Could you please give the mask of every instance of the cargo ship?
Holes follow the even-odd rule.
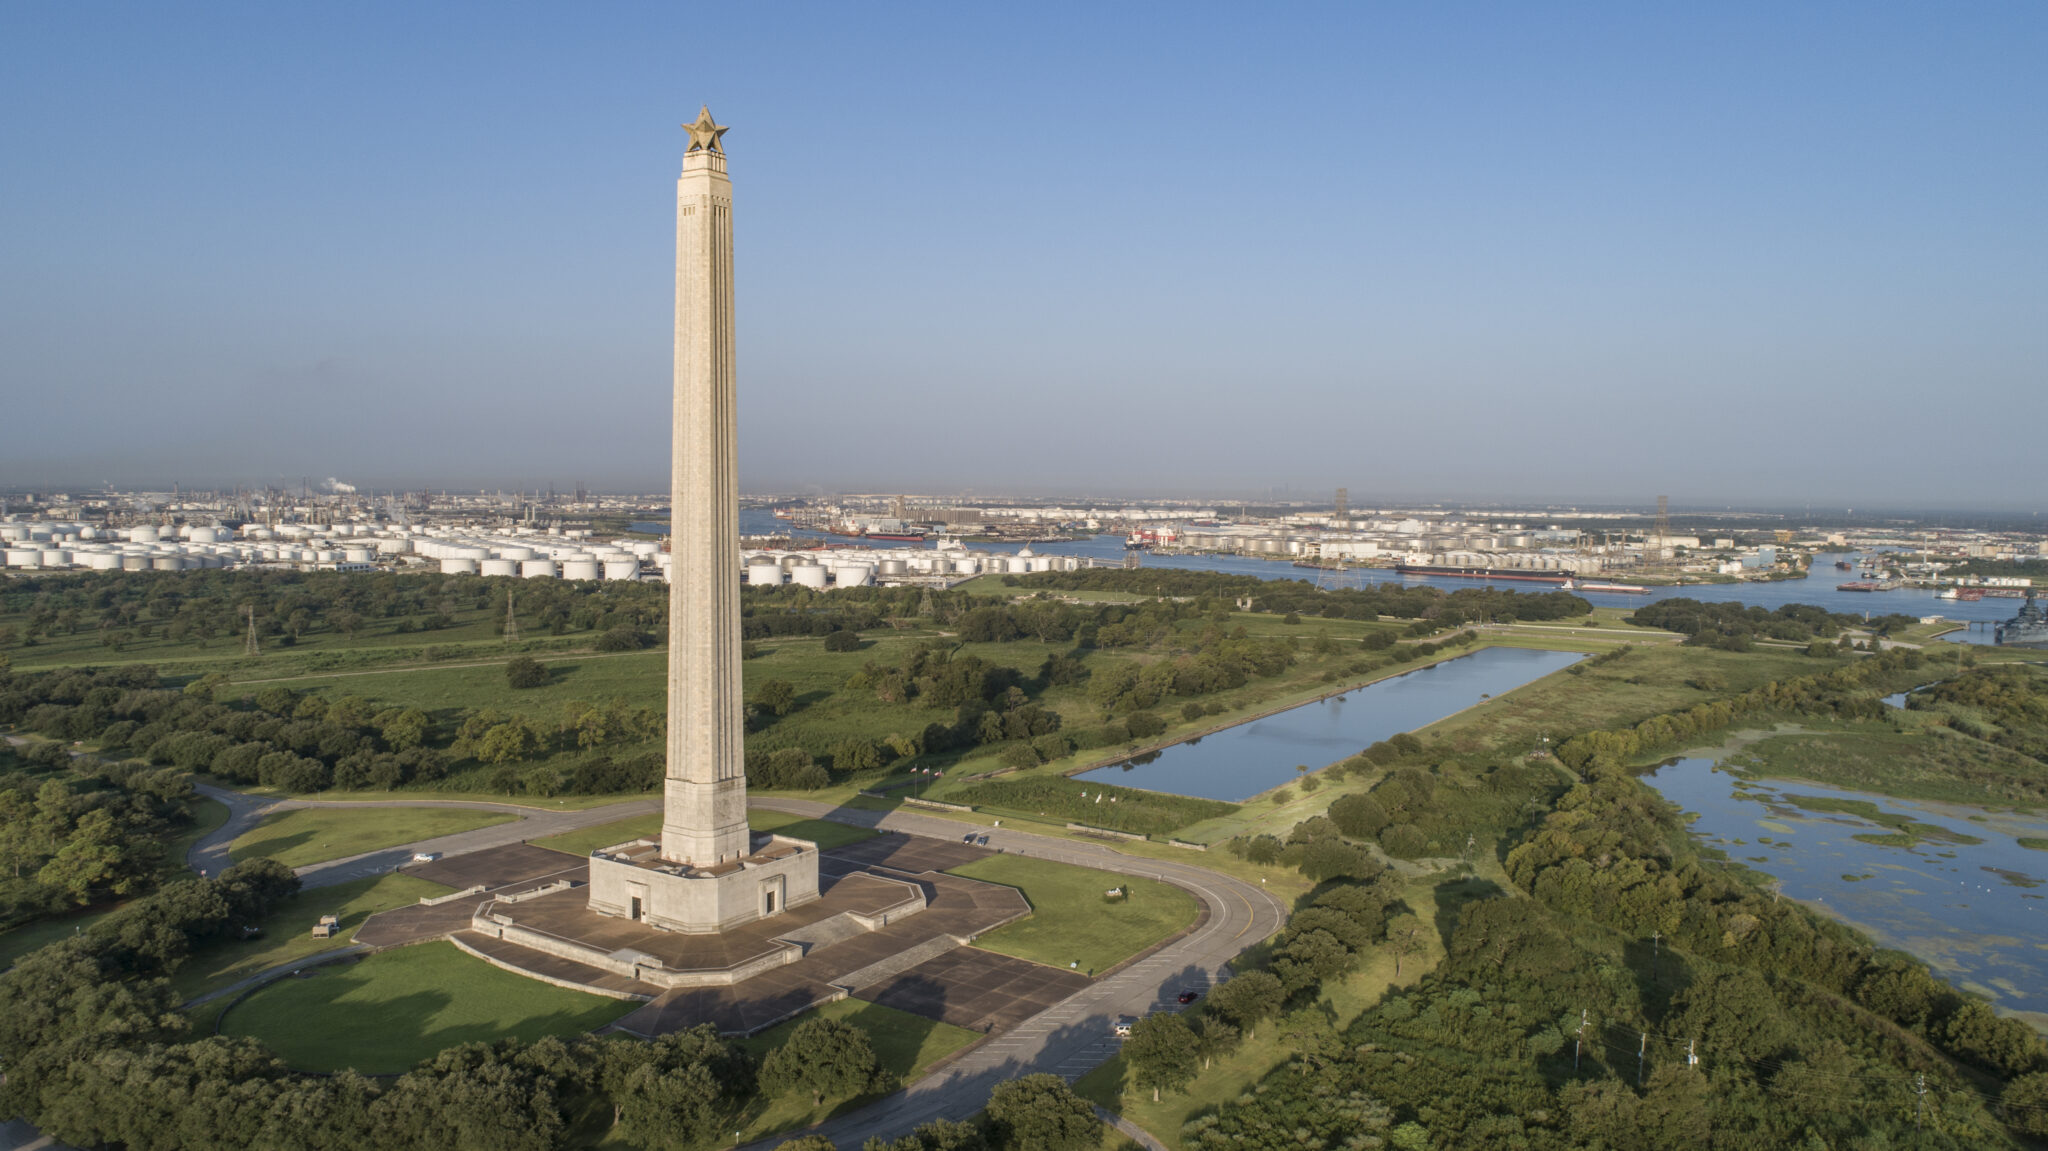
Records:
[[[1391,569],[1399,575],[1432,576],[1486,580],[1505,580],[1560,585],[1570,582],[1570,573],[1469,567],[1398,564]]]
[[[1652,589],[1646,586],[1603,582],[1576,582],[1568,579],[1562,585],[1561,590],[1589,592],[1634,594],[1649,595]]]
[[[868,520],[847,518],[828,525],[823,529],[827,534],[844,537],[881,541],[922,543],[927,539],[927,533],[918,527],[898,519]]]
[[[1842,583],[1837,586],[1837,591],[1862,592],[1870,593],[1895,590],[1903,585],[1898,581],[1884,580],[1861,580]]]

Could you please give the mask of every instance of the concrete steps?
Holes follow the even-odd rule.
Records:
[[[896,954],[831,980],[831,985],[852,993],[862,988],[883,982],[940,955],[945,954],[963,945],[963,941],[949,935],[940,935]]]

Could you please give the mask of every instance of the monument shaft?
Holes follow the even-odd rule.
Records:
[[[750,854],[743,769],[744,705],[741,665],[731,191],[724,155],[713,146],[687,151],[678,185],[672,468],[672,510],[667,757],[660,855],[669,861],[707,867]]]

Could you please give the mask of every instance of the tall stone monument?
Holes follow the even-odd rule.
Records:
[[[601,850],[591,856],[590,908],[687,933],[720,931],[818,898],[817,851],[812,843],[779,836],[754,836],[748,828],[743,768],[744,702],[741,682],[732,201],[722,135],[706,107],[692,125],[678,185],[673,433],[667,756],[662,827],[658,841],[641,840]]]

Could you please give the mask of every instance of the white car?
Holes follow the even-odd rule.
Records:
[[[437,861],[442,857],[440,852],[424,851],[413,853],[412,861],[416,863],[429,863]]]

